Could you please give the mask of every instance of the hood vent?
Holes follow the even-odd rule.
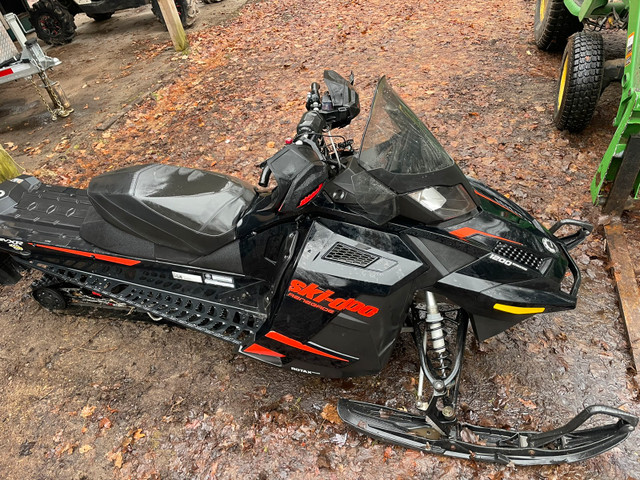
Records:
[[[338,242],[331,247],[331,248],[322,258],[326,260],[357,267],[366,268],[381,257],[345,244]]]

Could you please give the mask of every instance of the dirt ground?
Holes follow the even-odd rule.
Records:
[[[17,162],[28,170],[36,168],[44,159],[51,158],[60,161],[59,153],[68,145],[78,145],[98,135],[101,128],[107,128],[138,102],[161,87],[166,80],[179,74],[181,56],[173,49],[166,30],[152,13],[150,5],[118,12],[108,21],[96,22],[82,14],[76,16],[77,34],[72,43],[62,46],[51,46],[40,43],[48,56],[59,58],[63,64],[49,72],[51,79],[59,82],[75,110],[72,116],[52,121],[51,116],[34,87],[25,80],[4,84],[0,96],[0,138]],[[213,4],[199,4],[200,11],[195,26],[186,33],[193,35],[232,18],[247,0],[226,0]],[[40,89],[41,94],[50,102],[45,91]]]
[[[221,9],[204,20],[190,36],[193,51],[187,58],[174,54],[148,9],[119,14],[106,24],[82,23],[72,44],[47,51],[65,62],[55,73],[77,109],[70,118],[51,123],[34,93],[15,85],[0,94],[0,140],[21,164],[48,181],[82,186],[96,173],[143,161],[160,161],[221,170],[256,182],[257,164],[293,133],[310,82],[320,80],[324,67],[346,74],[353,69],[366,115],[376,79],[384,73],[466,172],[509,195],[548,226],[562,218],[586,219],[597,225],[595,233],[574,252],[584,277],[576,311],[538,316],[482,344],[469,339],[461,390],[461,413],[467,422],[541,430],[560,425],[591,403],[609,404],[640,415],[639,394],[605,251],[602,224],[610,220],[590,203],[588,185],[613,132],[611,125],[621,90],[614,85],[605,92],[590,126],[579,136],[556,131],[551,122],[555,82],[561,55],[538,52],[533,43],[533,0],[507,0],[457,4],[443,1],[390,3],[379,0],[320,0],[311,6],[298,0],[274,0],[242,4],[227,0],[201,9]],[[603,456],[574,465],[516,468],[445,459],[385,445],[355,433],[328,414],[340,396],[412,409],[418,365],[410,338],[401,337],[387,367],[378,376],[344,380],[325,380],[281,371],[235,354],[233,347],[197,332],[109,315],[51,313],[39,307],[27,292],[32,276],[15,286],[3,288],[0,295],[0,479],[301,479],[305,478],[582,479],[640,479],[640,439],[637,433]],[[345,133],[359,140],[365,119],[363,114]],[[115,117],[119,120],[105,131],[95,130]],[[632,233],[636,216],[623,217]]]

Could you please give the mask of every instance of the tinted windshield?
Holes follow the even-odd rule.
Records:
[[[428,129],[391,88],[384,76],[378,83],[371,112],[362,142],[361,151],[358,162],[365,170],[372,170],[383,169],[395,174],[424,174],[439,171],[451,166],[454,162]]]

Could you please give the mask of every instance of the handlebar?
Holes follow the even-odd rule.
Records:
[[[316,82],[312,82],[310,91],[307,95],[306,106],[307,110],[312,110],[320,107],[321,98],[320,93],[320,85]]]
[[[270,177],[272,172],[270,167],[265,163],[262,173],[259,180],[258,185],[261,187],[266,188],[268,185]]]

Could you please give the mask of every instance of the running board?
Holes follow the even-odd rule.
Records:
[[[570,463],[584,460],[610,450],[628,437],[638,424],[638,417],[618,409],[599,405],[589,406],[562,427],[546,432],[516,431],[483,427],[460,423],[453,426],[448,436],[441,434],[423,417],[373,404],[343,399],[338,402],[338,413],[342,420],[362,433],[390,443],[425,452],[460,458],[504,464],[525,465],[536,465]],[[595,415],[605,415],[617,419],[615,423],[579,430],[582,425]]]

